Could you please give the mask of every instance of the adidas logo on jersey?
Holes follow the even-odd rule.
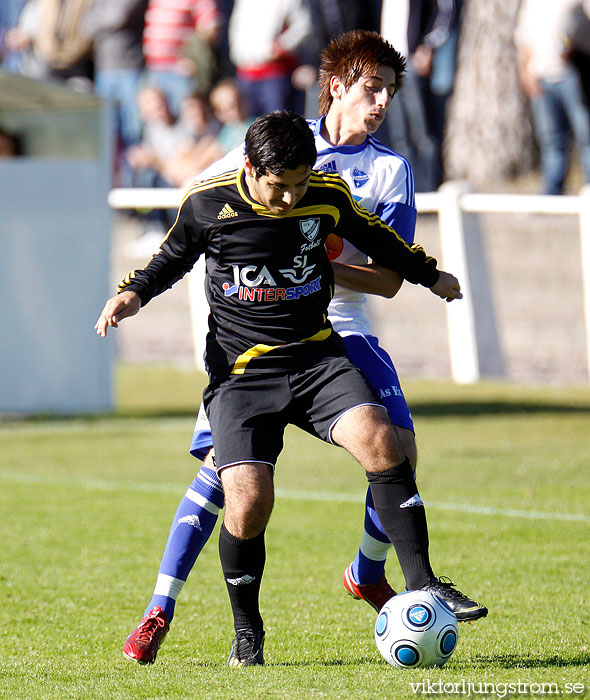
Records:
[[[232,218],[238,216],[238,213],[233,210],[230,205],[226,203],[218,214],[217,219],[220,220]]]
[[[338,172],[335,161],[331,161],[323,164],[319,167],[319,170],[323,172],[330,173],[336,173]]]

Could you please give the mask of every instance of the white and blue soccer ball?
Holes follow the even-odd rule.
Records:
[[[383,607],[378,616],[375,627],[375,638],[378,649],[387,662],[399,668],[408,668],[441,666],[446,663],[455,650],[458,639],[458,626],[456,617],[448,605],[440,598],[429,592],[417,590],[399,594],[390,599]]]

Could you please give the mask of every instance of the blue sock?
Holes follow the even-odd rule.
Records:
[[[156,584],[152,598],[146,610],[146,614],[155,606],[160,606],[168,617],[169,622],[173,619],[176,600],[199,554],[213,531],[220,511],[225,503],[221,483],[214,470],[203,466],[180,502],[171,526],[167,543],[161,562]]]
[[[378,583],[385,571],[385,563],[388,552],[392,545],[384,531],[375,510],[370,488],[369,488],[366,495],[365,509],[364,531],[360,547],[352,564],[352,574],[358,584]]]

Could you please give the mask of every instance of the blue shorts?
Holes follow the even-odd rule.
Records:
[[[379,340],[374,336],[355,333],[343,337],[348,357],[361,371],[375,391],[387,410],[392,424],[415,432],[412,417],[401,387],[397,373],[390,357],[386,351],[379,346]]]
[[[414,432],[414,426],[410,411],[402,391],[398,377],[392,361],[387,352],[379,347],[378,339],[374,336],[359,334],[352,334],[343,337],[349,359],[357,366],[375,391],[388,412],[392,424]],[[190,449],[190,454],[203,461],[213,445],[211,430],[203,405],[201,405],[195,426]]]

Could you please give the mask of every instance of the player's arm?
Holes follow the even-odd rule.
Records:
[[[352,265],[332,262],[336,284],[353,291],[381,296],[387,298],[391,298],[396,295],[403,283],[403,277],[398,273],[372,262],[361,265]]]
[[[121,320],[134,315],[155,296],[170,288],[191,269],[204,249],[204,234],[198,224],[198,216],[188,195],[182,203],[175,223],[162,243],[159,250],[143,269],[131,272],[119,283],[117,295],[108,300],[94,328],[99,336],[106,337],[108,326],[117,327]]]
[[[457,278],[452,274],[442,270],[439,270],[439,276],[437,281],[430,289],[433,293],[449,302],[455,299],[459,299],[463,298],[460,288],[460,284]]]
[[[341,215],[335,233],[347,239],[359,250],[365,253],[375,262],[398,273],[410,282],[430,288],[433,293],[449,301],[462,298],[459,282],[452,274],[437,270],[437,259],[427,255],[421,247],[415,244],[411,246],[377,216],[368,212],[354,202],[349,189],[345,182],[340,180],[341,184],[332,190],[342,201],[339,207]]]
[[[108,300],[100,315],[98,320],[94,327],[98,335],[102,337],[106,337],[108,327],[118,327],[118,323],[125,318],[135,315],[141,309],[141,301],[139,296],[136,292],[130,291],[125,291]]]
[[[404,279],[399,273],[387,268],[372,261],[362,265],[354,265],[342,263],[338,263],[337,259],[332,261],[336,284],[356,292],[381,296],[385,298],[392,298],[397,294],[403,283]],[[394,199],[399,188],[393,188],[388,191],[388,202],[378,207],[377,212],[380,218],[403,239],[409,244],[413,244],[416,220],[416,211],[414,207]],[[405,195],[405,178],[401,183]]]
[[[414,242],[417,214],[413,198],[414,187],[412,170],[408,166],[395,168],[385,179],[383,187],[377,194],[379,202],[375,212],[385,223],[410,245]],[[381,296],[385,298],[392,298],[399,292],[404,280],[400,274],[372,261],[362,265],[338,264],[337,259],[332,261],[336,284],[356,292]]]

